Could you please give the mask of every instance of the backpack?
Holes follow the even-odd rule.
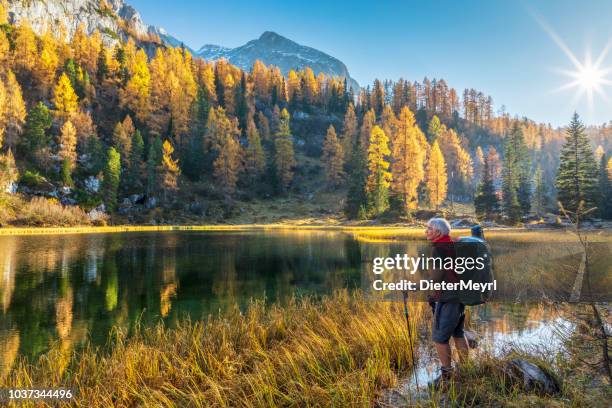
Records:
[[[461,274],[457,273],[461,281],[471,281],[474,283],[492,283],[494,279],[493,276],[493,261],[489,245],[484,240],[474,237],[460,237],[455,243],[456,257],[473,258],[483,258],[484,268],[479,270],[478,268],[467,269]],[[466,305],[472,306],[486,303],[490,297],[492,291],[489,289],[484,291],[463,289],[457,291],[458,297],[460,302]]]

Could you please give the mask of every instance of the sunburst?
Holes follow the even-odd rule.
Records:
[[[556,89],[556,91],[575,90],[572,105],[576,105],[582,98],[586,97],[590,113],[593,112],[596,94],[609,104],[610,102],[605,89],[606,86],[612,85],[612,81],[607,77],[612,71],[612,67],[603,67],[604,61],[612,45],[612,38],[599,54],[594,62],[588,49],[585,55],[584,61],[580,61],[555,31],[540,17],[532,10],[532,15],[541,27],[565,54],[573,66],[572,70],[562,69],[556,69],[554,70],[570,78],[570,82],[563,85]]]

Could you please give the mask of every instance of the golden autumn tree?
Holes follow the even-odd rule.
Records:
[[[27,21],[23,20],[16,28],[13,35],[13,40],[14,44],[13,51],[13,68],[20,71],[31,72],[32,69],[37,62],[38,56],[38,51],[35,34]]]
[[[76,153],[77,137],[75,126],[70,121],[66,121],[61,129],[60,142],[59,157],[62,163],[61,170],[61,174],[64,185],[69,186],[73,185],[72,178],[72,173],[76,164],[77,152]]]
[[[5,85],[0,77],[0,149],[2,148],[4,141],[5,130],[6,124],[6,101],[7,97],[6,94]]]
[[[122,107],[126,107],[132,111],[138,121],[145,122],[149,113],[149,102],[151,77],[147,62],[147,56],[142,49],[135,53],[134,61],[130,64],[131,72],[130,78],[126,84],[125,88],[121,90],[120,94]]]
[[[350,103],[345,114],[344,119],[342,135],[342,146],[345,153],[345,161],[349,162],[348,161],[354,145],[357,141],[358,131],[358,123],[354,107],[352,103]]]
[[[447,193],[447,181],[446,166],[443,155],[439,146],[438,141],[435,141],[431,149],[426,170],[426,187],[429,203],[437,210],[444,201]]]
[[[287,82],[287,91],[290,105],[296,108],[300,104],[302,100],[302,95],[301,82],[296,72],[293,69],[289,71]]]
[[[368,149],[368,176],[366,186],[366,191],[368,198],[368,208],[373,215],[377,216],[383,213],[388,207],[389,198],[388,192],[392,179],[392,174],[388,171],[390,164],[387,159],[391,152],[388,145],[389,139],[382,129],[378,126],[374,126],[371,131]]]
[[[396,121],[395,128],[396,129],[392,143],[393,150],[392,155],[393,162],[392,167],[393,181],[391,186],[393,191],[401,200],[405,207],[406,212],[418,208],[418,189],[419,185],[424,178],[424,171],[425,153],[422,149],[419,142],[421,131],[415,121],[414,115],[408,107],[404,106],[401,110],[399,120]]]
[[[318,104],[319,92],[318,84],[313,71],[309,66],[303,71],[303,77],[302,81],[303,85],[303,94],[305,103],[310,106]]]
[[[252,117],[249,117],[247,124],[247,146],[245,154],[245,170],[248,178],[252,180],[257,180],[263,173],[265,169],[265,157],[261,142],[260,134],[256,126]]]
[[[607,168],[608,178],[611,184],[612,182],[612,158],[611,156],[607,163]]]
[[[48,30],[40,39],[41,46],[40,55],[37,62],[33,68],[33,73],[37,83],[37,90],[42,97],[47,97],[54,84],[56,73],[59,63],[56,40]]]
[[[253,66],[252,74],[253,82],[253,88],[255,96],[262,101],[267,102],[270,100],[270,84],[268,72],[268,68],[260,60],[256,60]]]
[[[274,161],[276,169],[276,174],[280,191],[286,191],[293,179],[293,169],[296,164],[294,154],[294,150],[292,136],[290,126],[290,116],[288,110],[283,108],[280,115],[279,125],[274,137],[275,155]]]
[[[368,147],[371,135],[372,128],[374,127],[376,120],[374,111],[371,109],[365,113],[363,117],[359,135],[360,146],[367,152]]]
[[[8,39],[3,31],[0,31],[0,72],[4,71],[5,67],[8,67],[9,60],[10,54],[10,45]]]
[[[240,144],[238,138],[240,134],[238,126],[237,120],[228,118],[222,106],[217,108],[211,108],[208,117],[207,128],[205,139],[208,145],[204,147],[216,157],[213,161],[213,176],[218,183],[229,193],[234,192],[241,166],[242,155]]]
[[[64,72],[60,77],[56,86],[55,85],[53,101],[58,116],[62,118],[68,118],[78,109],[78,97],[74,90],[69,78]]]
[[[162,157],[160,169],[163,194],[164,201],[167,203],[172,201],[171,196],[176,190],[178,186],[178,180],[180,173],[179,161],[173,158],[174,149],[169,140],[164,140],[162,147]]]
[[[0,130],[0,134],[4,129],[4,144],[10,149],[15,150],[19,142],[20,137],[23,132],[23,128],[27,114],[24,100],[22,94],[21,87],[11,69],[7,69],[5,76],[6,80],[4,84],[2,102],[0,102]]]
[[[344,163],[344,152],[341,144],[337,137],[335,128],[330,124],[323,142],[322,156],[321,158],[328,184],[331,187],[335,187],[341,184],[344,177],[343,165]]]
[[[161,48],[158,48],[155,56],[150,62],[149,66],[151,78],[151,87],[149,103],[149,116],[147,122],[150,131],[153,136],[160,136],[167,130],[170,119],[170,111],[169,107],[170,95],[170,89],[167,76],[168,69],[168,65],[165,53]]]
[[[223,99],[224,107],[227,113],[231,115],[235,114],[235,108],[236,110],[235,101],[235,90],[236,82],[233,77],[231,73],[228,73],[223,79],[224,98]]]
[[[121,156],[122,166],[124,169],[128,168],[131,155],[132,141],[135,130],[131,117],[127,115],[122,122],[118,122],[115,126],[112,136],[112,142],[114,147]]]
[[[8,6],[7,2],[5,0],[1,0],[0,3],[0,25],[8,24],[8,9],[7,11]]]

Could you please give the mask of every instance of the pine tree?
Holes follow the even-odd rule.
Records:
[[[374,111],[376,117],[380,117],[382,113],[384,107],[385,97],[384,89],[382,84],[380,80],[376,79],[374,82],[374,84],[370,98],[370,103],[371,107]]]
[[[267,118],[263,112],[259,111],[257,115],[257,126],[261,139],[265,142],[269,142],[271,138],[271,134],[269,122]]]
[[[345,212],[349,219],[366,218],[367,210],[367,202],[366,185],[368,177],[367,164],[367,156],[358,139],[353,146],[351,158],[348,167],[348,174],[349,176]]]
[[[574,113],[572,120],[566,132],[566,142],[562,147],[561,151],[559,168],[556,179],[556,184],[559,200],[567,211],[576,211],[580,203],[584,200],[584,208],[589,209],[593,207],[597,204],[596,196],[597,176],[597,166],[590,143],[586,135],[584,126],[581,122],[577,113]]]
[[[59,156],[62,163],[61,174],[63,182],[65,186],[73,186],[72,177],[72,173],[76,164],[77,155],[76,150],[77,138],[75,126],[70,121],[66,121],[62,127],[61,131]]]
[[[599,195],[598,212],[600,217],[604,219],[612,219],[612,181],[609,177],[607,167],[608,161],[605,153],[600,156],[598,176],[598,189]]]
[[[419,142],[421,130],[416,124],[414,116],[408,107],[404,106],[401,111],[399,119],[396,124],[396,132],[393,139],[392,166],[393,181],[391,187],[395,194],[397,194],[404,206],[406,213],[418,207],[418,188],[425,176],[424,170],[425,152],[421,148]]]
[[[104,176],[102,188],[106,209],[111,213],[115,211],[117,204],[117,195],[121,174],[121,158],[119,153],[112,147],[110,147],[107,152],[107,159],[104,171]]]
[[[51,139],[49,134],[47,134],[47,130],[51,127],[52,119],[48,109],[42,102],[40,102],[32,108],[28,114],[26,120],[24,136],[25,146],[24,146],[26,150],[33,158],[38,150],[48,145]]]
[[[293,178],[293,169],[295,165],[294,151],[292,137],[290,127],[290,116],[287,110],[283,109],[281,113],[278,129],[275,134],[274,140],[275,152],[275,157],[274,162],[279,188],[283,191],[287,190]]]
[[[489,154],[485,159],[482,166],[480,182],[478,186],[474,202],[476,213],[478,217],[490,219],[499,213],[499,201],[495,189],[493,177],[493,171],[490,164],[492,159],[491,151],[490,149]]]
[[[502,192],[503,198],[502,205],[504,213],[508,218],[509,222],[513,224],[519,221],[522,213],[518,195],[519,183],[519,172],[516,145],[515,147],[514,138],[517,133],[513,130],[506,141],[505,145],[502,175]]]
[[[153,197],[157,195],[159,189],[158,184],[158,166],[160,166],[162,162],[162,143],[160,138],[156,137],[149,147],[147,158],[147,194],[149,197]]]
[[[178,184],[178,178],[180,174],[180,170],[178,161],[172,157],[174,150],[169,140],[164,140],[162,147],[162,161],[160,170],[164,201],[167,203],[171,202],[171,194],[177,190]]]
[[[54,95],[53,102],[58,115],[62,118],[69,118],[71,114],[77,110],[78,106],[78,97],[74,90],[70,80],[64,72],[60,78],[54,90]]]
[[[382,214],[388,207],[389,201],[388,192],[392,179],[392,175],[388,170],[390,165],[387,160],[391,152],[388,146],[389,140],[383,130],[378,126],[372,127],[368,150],[368,168],[369,172],[366,186],[366,190],[368,195],[368,207],[370,212],[375,216]]]
[[[358,131],[358,123],[353,104],[351,102],[348,106],[344,119],[342,135],[342,146],[345,153],[345,158],[346,162],[350,161],[351,157],[348,153],[352,152],[353,146],[357,141]]]
[[[327,131],[327,133],[323,141],[323,144],[321,160],[325,170],[327,182],[330,187],[336,187],[340,185],[344,177],[343,165],[344,161],[344,153],[343,148],[338,139],[333,125],[330,125]]]
[[[249,118],[247,126],[247,141],[248,145],[245,154],[245,171],[249,179],[253,181],[258,180],[265,170],[265,158],[262,146],[259,132],[252,118]]]
[[[143,169],[144,143],[140,130],[136,130],[133,134],[131,144],[128,173],[127,177],[128,189],[132,191],[137,191],[141,186],[141,182]]]
[[[447,192],[447,181],[446,166],[443,155],[437,141],[434,141],[430,151],[429,159],[426,166],[425,183],[428,198],[430,205],[434,206],[437,212],[439,207],[445,200]]]

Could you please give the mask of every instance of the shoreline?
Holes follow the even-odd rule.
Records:
[[[177,231],[255,231],[278,230],[296,230],[362,232],[381,230],[388,232],[401,232],[422,231],[423,226],[407,225],[353,225],[331,224],[324,225],[292,224],[283,224],[273,223],[271,224],[254,224],[186,225],[163,225],[159,226],[149,225],[125,225],[97,227],[93,226],[71,227],[8,227],[0,228],[0,236],[39,235],[116,233],[127,232],[154,232]],[[541,228],[536,230],[523,227],[493,227],[486,229],[492,232],[500,231],[507,232],[566,231],[561,228]],[[452,231],[469,231],[469,228],[457,228]]]

